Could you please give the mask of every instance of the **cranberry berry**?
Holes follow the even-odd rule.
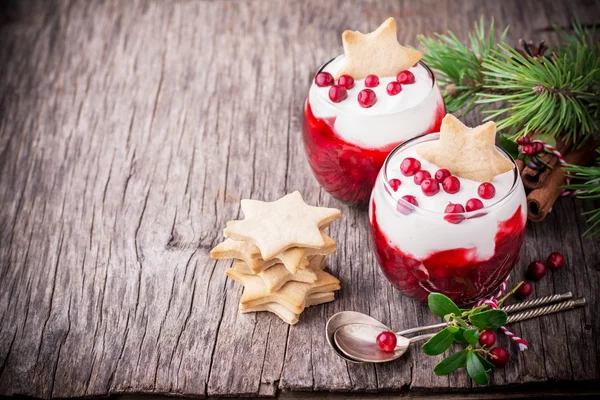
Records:
[[[436,180],[440,183],[442,183],[444,180],[446,178],[452,175],[448,169],[440,169],[436,171],[435,175],[434,175]]]
[[[415,82],[415,78],[413,73],[407,70],[405,70],[400,72],[397,76],[397,81],[401,84],[411,84]]]
[[[395,178],[389,180],[389,184],[393,191],[396,192],[401,184],[401,182],[399,179]]]
[[[450,194],[454,194],[458,192],[460,189],[460,182],[458,178],[454,176],[450,176],[446,178],[445,178],[442,183],[443,190]]]
[[[479,338],[479,344],[483,347],[491,347],[495,344],[496,340],[496,336],[494,332],[490,330],[486,330],[486,331],[481,332]]]
[[[520,150],[519,148],[520,153],[530,156],[535,155],[533,147],[531,144],[527,144],[525,145],[520,146]]]
[[[401,173],[405,176],[412,176],[416,174],[421,168],[421,163],[417,160],[416,159],[411,157],[406,157],[402,162],[400,166]]]
[[[478,194],[481,198],[486,199],[492,199],[495,195],[495,189],[494,185],[488,182],[483,182],[478,188]]]
[[[476,198],[470,198],[466,203],[466,211],[469,212],[478,210],[483,208],[484,206],[482,201]]]
[[[406,202],[414,206],[418,206],[418,203],[415,197],[411,195],[404,195],[397,203],[397,211],[404,215],[407,215],[413,212],[412,206],[411,208],[403,203]]]
[[[400,83],[393,81],[392,80],[386,87],[387,93],[392,96],[394,96],[398,94],[402,91],[402,87]]]
[[[397,341],[396,335],[393,332],[387,331],[380,333],[377,337],[376,341],[378,346],[382,351],[386,352],[390,352],[394,351],[396,347]]]
[[[507,350],[503,348],[499,347],[496,347],[490,350],[490,361],[495,365],[499,367],[506,365],[509,359],[509,354]]]
[[[418,185],[419,185],[426,179],[431,178],[431,176],[429,172],[425,170],[420,170],[416,172],[414,176],[414,183]]]
[[[377,75],[373,75],[373,74],[367,76],[364,81],[364,85],[369,88],[375,87],[379,85],[379,79]]]
[[[318,87],[325,87],[330,86],[334,84],[334,79],[332,75],[330,73],[326,72],[321,72],[317,74],[315,78],[315,82]]]
[[[527,275],[530,279],[535,280],[539,280],[545,276],[547,271],[546,265],[541,261],[537,260],[539,261],[534,261],[528,265]]]
[[[428,179],[423,180],[421,184],[421,188],[423,192],[426,196],[432,196],[438,193],[439,191],[439,184],[436,180],[431,178],[426,178]]]
[[[517,293],[520,297],[525,298],[532,294],[533,286],[529,281],[524,281],[519,287],[517,291]]]
[[[364,108],[370,108],[376,103],[377,99],[376,95],[374,91],[370,89],[364,89],[359,92],[358,97],[358,101],[360,106]]]
[[[347,97],[347,91],[345,87],[338,85],[333,85],[329,90],[329,97],[333,102],[338,103],[346,99]]]
[[[544,152],[544,145],[540,142],[534,142],[532,145],[533,153],[537,155],[538,154],[540,154]]]
[[[522,145],[531,144],[531,140],[529,136],[525,136],[525,137],[520,138],[517,140],[517,144],[520,145]]]
[[[346,74],[341,76],[340,76],[338,80],[338,85],[343,87],[347,89],[350,89],[354,87],[354,80],[352,76]]]
[[[564,257],[561,253],[557,252],[553,252],[548,256],[547,260],[547,263],[551,268],[556,269],[560,268],[564,263]]]
[[[449,203],[446,207],[444,211],[447,215],[443,216],[445,220],[451,223],[456,224],[460,223],[465,220],[465,216],[461,214],[465,212],[464,207],[460,204]]]

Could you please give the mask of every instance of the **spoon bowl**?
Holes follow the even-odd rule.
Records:
[[[345,355],[337,346],[334,339],[335,332],[340,328],[346,325],[353,324],[360,324],[371,325],[381,329],[381,331],[389,331],[390,329],[379,321],[363,313],[352,311],[344,311],[335,314],[329,318],[326,324],[326,338],[329,344],[338,356],[347,361],[355,363],[362,362]]]
[[[397,344],[395,350],[390,352],[386,352],[379,349],[375,339],[382,332],[390,330],[386,327],[381,327],[369,324],[353,323],[339,327],[334,334],[334,341],[338,349],[347,357],[357,362],[382,363],[392,361],[402,356],[407,350],[411,341],[403,336],[397,336]]]

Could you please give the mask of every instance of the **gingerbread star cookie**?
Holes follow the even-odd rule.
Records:
[[[336,252],[336,242],[328,235],[321,230],[322,237],[325,244],[322,248],[315,249],[311,248],[300,248],[296,247],[285,250],[270,260],[266,261],[262,258],[259,248],[252,243],[245,241],[238,241],[231,239],[227,239],[211,250],[210,254],[211,258],[218,259],[238,258],[244,261],[255,275],[261,272],[275,264],[281,263],[292,273],[296,273],[300,270],[308,267],[308,257],[314,255],[327,255]]]
[[[303,283],[291,281],[287,283],[275,293],[269,293],[261,278],[255,275],[248,275],[231,268],[225,272],[229,277],[244,285],[244,290],[240,302],[239,310],[246,310],[252,307],[269,303],[276,303],[281,305],[295,314],[300,314],[306,306],[306,300],[309,295],[316,293],[330,292],[341,289],[339,280],[328,273],[324,271],[317,271],[317,280],[312,283]]]
[[[285,322],[291,325],[294,325],[298,322],[299,314],[294,313],[280,304],[272,302],[274,303],[267,303],[239,310],[243,313],[256,312],[263,311],[267,311],[275,314]],[[305,306],[307,307],[321,304],[334,301],[335,297],[333,290],[332,292],[315,293],[310,295],[307,297]]]
[[[390,17],[373,32],[365,34],[355,31],[344,31],[342,36],[344,52],[345,53],[343,65],[336,75],[336,79],[347,73],[355,79],[362,79],[371,74],[382,76],[396,76],[399,72],[414,66],[422,57],[422,52],[400,45],[397,38],[396,24],[394,18]]]
[[[260,250],[263,260],[269,260],[287,249],[294,247],[322,248],[326,245],[320,230],[341,216],[339,209],[309,206],[305,203],[300,193],[296,191],[274,202],[267,202],[246,199],[241,201],[241,206],[245,219],[228,224],[224,231],[225,237],[237,240],[245,240],[255,244]]]
[[[285,284],[290,281],[309,283],[314,283],[317,279],[317,272],[323,269],[325,265],[325,256],[311,256],[308,268],[300,270],[296,273],[292,273],[282,264],[276,264],[257,274],[263,281],[268,292],[272,293],[280,289]],[[240,260],[236,260],[233,264],[233,268],[242,273],[252,275],[253,273],[248,264]]]
[[[474,128],[467,127],[451,114],[447,114],[443,119],[440,131],[440,137],[438,141],[419,147],[416,152],[423,158],[439,167],[448,169],[453,175],[480,182],[488,182],[498,175],[514,169],[513,163],[508,159],[495,146],[496,124],[491,121]]]

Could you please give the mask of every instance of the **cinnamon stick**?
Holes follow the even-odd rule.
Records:
[[[550,168],[533,169],[526,165],[521,175],[524,186],[529,189],[535,189],[541,187],[549,176],[552,170],[560,166],[558,159],[554,154],[546,153],[541,158],[542,161],[550,166]],[[557,140],[556,149],[565,157],[571,146],[571,143],[565,143],[561,140]]]
[[[528,216],[531,221],[538,222],[543,220],[550,211],[555,202],[562,193],[566,174],[559,164],[556,167],[549,171],[542,184],[535,189],[531,191],[527,197],[528,212]],[[592,161],[595,156],[595,145],[587,145],[582,148],[569,151],[564,157],[567,163],[579,165],[585,165]]]

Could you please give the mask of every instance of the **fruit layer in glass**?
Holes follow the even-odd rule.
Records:
[[[354,81],[354,86],[347,90],[347,96],[343,101],[333,102],[329,96],[330,86],[320,87],[313,81],[305,104],[303,134],[305,149],[309,163],[317,180],[324,189],[337,198],[356,204],[367,204],[378,173],[388,154],[399,144],[418,135],[439,131],[441,121],[445,114],[445,106],[434,76],[430,69],[424,63],[420,62],[409,70],[415,77],[414,83],[402,84],[400,92],[395,94],[388,92],[387,86],[392,82],[397,82],[397,77],[378,77],[378,85],[367,87],[376,94],[376,103],[367,109],[358,102],[358,94],[366,88],[364,79]],[[330,72],[334,77],[341,64],[344,56],[340,56],[321,67],[317,74],[321,72]]]
[[[432,180],[436,180],[437,166],[419,157],[416,150],[422,144],[439,139],[439,133],[416,138],[401,145],[390,154],[379,174],[371,196],[369,213],[372,244],[382,271],[391,284],[408,296],[425,302],[430,292],[443,293],[459,304],[471,303],[494,292],[501,284],[518,261],[527,218],[525,193],[517,168],[499,175],[480,189],[481,183],[458,177],[449,179],[444,186],[438,182],[439,191],[434,195],[435,190],[425,193],[436,182],[428,181],[419,185],[414,182],[428,173],[406,176],[402,172],[400,166],[406,158],[414,158],[420,162],[420,170],[428,171]],[[496,193],[487,199],[480,196],[488,197],[491,186]],[[454,192],[457,187],[455,178],[460,182],[458,192],[451,194],[446,191]],[[515,164],[510,156],[499,150],[509,159]],[[441,180],[445,179],[444,174],[440,172]]]

